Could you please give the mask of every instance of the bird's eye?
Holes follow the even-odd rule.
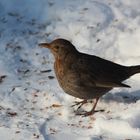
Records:
[[[55,46],[55,50],[56,48],[58,51],[59,47],[60,46]]]
[[[56,52],[60,51],[59,50],[59,46],[57,45],[53,47],[53,50]]]

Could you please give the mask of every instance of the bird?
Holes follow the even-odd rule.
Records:
[[[95,109],[98,102],[100,98],[101,97],[108,92],[114,88],[118,87],[119,88],[130,88],[130,86],[122,82],[127,79],[133,75],[137,73],[140,73],[140,65],[129,66],[121,65],[116,63],[99,57],[94,55],[88,54],[78,51],[74,45],[68,40],[62,38],[58,38],[49,43],[40,43],[39,46],[41,47],[48,48],[51,52],[53,55],[55,60],[54,65],[54,69],[56,76],[57,79],[60,86],[63,90],[66,93],[77,98],[81,99],[83,100],[79,102],[75,102],[73,106],[77,105],[78,106],[77,110],[80,108],[90,100],[95,100],[95,101],[91,110],[89,111],[85,111],[77,114],[85,116],[89,116],[94,114],[96,111]]]

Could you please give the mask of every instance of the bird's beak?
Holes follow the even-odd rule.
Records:
[[[38,44],[40,47],[50,48],[52,46],[48,43],[42,43]]]

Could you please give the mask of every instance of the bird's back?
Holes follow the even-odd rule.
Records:
[[[79,57],[79,59],[75,65],[77,65],[77,68],[79,68],[79,71],[84,71],[90,74],[94,75],[95,78],[105,81],[108,80],[112,81],[113,80],[118,81],[122,81],[128,78],[129,77],[128,68],[128,67],[117,64],[107,60],[101,58],[93,55],[90,55],[81,53]]]

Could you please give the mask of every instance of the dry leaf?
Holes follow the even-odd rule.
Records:
[[[57,104],[52,104],[51,108],[52,107],[57,108],[57,107],[61,107],[63,105]]]
[[[7,114],[11,116],[12,117],[18,116],[17,115],[17,113],[15,112],[7,112]]]

